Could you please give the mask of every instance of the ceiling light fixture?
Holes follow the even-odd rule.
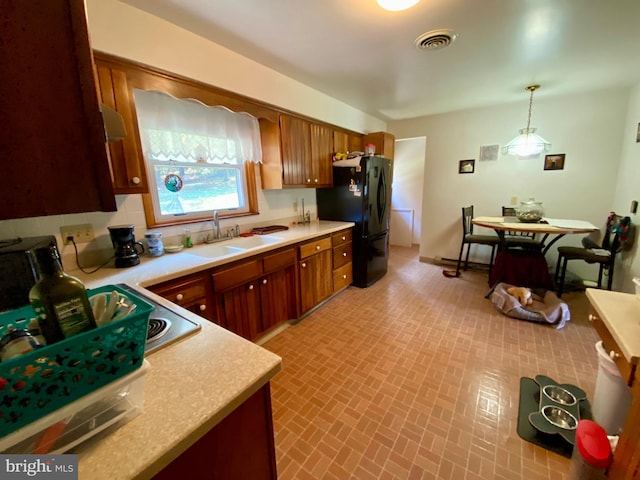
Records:
[[[530,128],[531,113],[534,91],[540,87],[540,85],[531,85],[524,88],[530,92],[530,97],[528,115],[527,128],[519,130],[520,134],[503,147],[503,154],[525,157],[537,155],[543,151],[547,152],[551,149],[551,144],[543,138],[535,133],[537,128]]]
[[[407,9],[413,6],[419,2],[419,0],[377,0],[377,3],[384,9],[390,11],[399,11]]]

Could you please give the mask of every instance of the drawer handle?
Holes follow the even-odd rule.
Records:
[[[593,314],[589,314],[588,316],[588,320],[591,322],[595,320],[596,320],[597,317]]]
[[[613,350],[612,349],[609,353],[609,357],[613,360],[615,360],[619,358],[620,356],[621,355]]]
[[[252,284],[248,286],[249,290],[253,290],[254,289],[254,285]]]
[[[262,283],[264,284],[262,285],[266,285],[267,283],[267,279],[263,279]]]
[[[316,250],[320,250],[321,246],[319,245],[317,245],[316,248]]]
[[[342,240],[345,241],[346,240],[346,236],[342,236]]]
[[[200,305],[199,306],[199,310],[201,311],[205,311],[206,309],[206,304],[202,304]]]
[[[131,179],[133,184],[136,185],[140,184],[141,181],[139,177],[136,176]]]
[[[176,295],[176,300],[179,301],[183,300],[184,296],[182,293],[180,293]]]
[[[305,268],[306,268],[307,264],[306,266],[306,263],[302,263],[302,267]]]
[[[341,255],[343,255],[343,257],[347,257],[347,253],[345,252]]]

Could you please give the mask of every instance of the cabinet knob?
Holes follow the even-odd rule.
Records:
[[[342,278],[345,279],[347,278],[347,275],[345,274],[343,274]]]
[[[254,285],[252,284],[248,286],[249,290],[253,290],[254,289]]]
[[[345,252],[344,251],[342,255],[344,256],[342,257],[347,257],[347,253]]]
[[[179,301],[183,300],[184,297],[182,293],[180,293],[176,295],[176,300]]]
[[[592,314],[588,314],[588,320],[591,322],[595,320],[596,318],[596,316]]]
[[[262,285],[266,285],[267,283],[267,279],[263,279],[262,283],[264,284]]]
[[[342,241],[346,241],[346,236],[342,236]]]
[[[317,245],[316,248],[316,250],[320,250],[321,246],[320,248],[320,245]]]
[[[309,178],[307,178],[306,183],[311,183],[311,179]]]
[[[314,183],[318,183],[318,179],[316,179],[318,178],[314,179]]]
[[[615,360],[619,358],[620,356],[621,355],[613,350],[612,349],[609,353],[609,357],[613,360]]]
[[[206,309],[206,304],[200,304],[199,306],[199,310],[201,311],[205,311]]]
[[[306,268],[307,264],[306,263],[302,263],[301,267],[302,266],[304,268]]]
[[[136,176],[131,179],[132,183],[136,185],[140,184],[141,181],[139,177]]]

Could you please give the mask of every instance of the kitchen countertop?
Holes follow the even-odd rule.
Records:
[[[284,246],[351,227],[353,223],[320,221],[274,233],[280,240],[269,245],[260,246],[215,258],[203,257],[193,253],[201,252],[214,245],[234,245],[240,238],[209,245],[199,245],[176,254],[166,254],[160,257],[142,257],[140,265],[126,269],[106,268],[89,275],[70,272],[82,280],[88,288],[123,282],[137,288],[158,302],[200,323],[202,329],[146,357],[151,367],[145,378],[145,399],[142,413],[112,433],[88,442],[75,450],[79,457],[79,479],[144,479],[152,477],[269,381],[281,368],[280,357],[150,292],[142,287],[165,281]]]
[[[633,294],[596,289],[588,288],[585,295],[620,348],[626,360],[631,364],[636,364],[640,358],[640,300]]]

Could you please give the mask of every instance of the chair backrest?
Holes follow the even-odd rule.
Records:
[[[505,236],[518,237],[525,237],[535,239],[535,233],[522,232],[510,231],[505,231]],[[502,217],[516,217],[516,207],[508,207],[502,206]]]
[[[473,225],[472,221],[474,212],[474,206],[472,205],[468,207],[462,207],[462,218],[463,234],[463,238],[468,235],[473,233]]]

